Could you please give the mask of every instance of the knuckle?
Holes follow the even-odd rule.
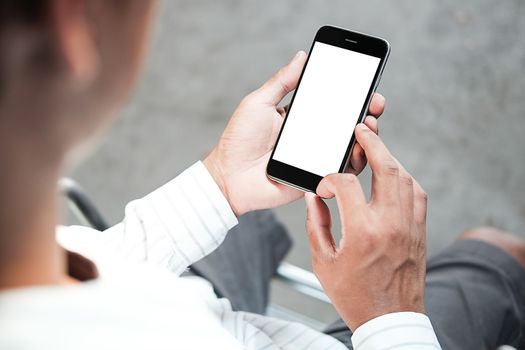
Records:
[[[340,174],[332,173],[333,174],[329,174],[325,177],[325,181],[326,181],[333,184],[333,183],[337,181],[337,180],[340,176]]]
[[[327,175],[323,178],[323,181],[327,182],[328,181],[333,181],[333,179],[337,177],[338,174],[332,173],[331,173]]]
[[[361,238],[360,243],[360,249],[362,253],[366,254],[375,251],[379,243],[379,237],[372,231],[374,230],[368,230],[370,231],[364,233]]]
[[[409,239],[408,230],[401,229],[401,226],[392,229],[387,236],[389,243],[396,247],[401,247],[405,246],[409,243]]]
[[[365,135],[367,137],[373,136],[370,134],[372,134],[371,130],[367,127],[362,127],[361,130],[364,136]]]
[[[408,185],[409,186],[413,186],[414,182],[413,178],[412,177],[409,173],[405,172],[404,171],[401,175],[400,173],[400,181],[404,184]]]
[[[391,233],[391,234],[389,238],[390,242],[395,246],[400,246],[405,245],[406,241],[406,236],[403,234],[399,232]]]
[[[420,187],[422,186],[417,185],[415,189],[415,195],[417,198],[425,203],[429,202],[428,201],[428,194]]]
[[[354,185],[358,181],[356,176],[353,174],[345,174],[339,178],[342,185],[346,186],[350,186]]]
[[[421,247],[426,247],[426,231],[425,227],[422,227],[418,229],[417,228],[416,232],[418,239],[418,246]]]
[[[382,171],[384,175],[393,176],[398,176],[399,174],[399,166],[396,161],[392,159],[388,159],[383,162],[383,163],[381,167],[381,171]]]
[[[428,202],[428,194],[424,191],[422,191],[420,195],[422,201],[426,203]]]
[[[403,230],[404,232],[403,225],[399,222],[393,222],[395,223],[391,223],[387,232],[391,239],[392,238],[396,238],[399,236],[403,235]]]
[[[344,184],[348,183],[346,177],[347,174],[343,174],[333,173],[335,174],[330,174],[326,176],[326,180],[328,184],[332,185],[336,189],[342,186],[344,186]]]
[[[370,129],[370,128],[366,127],[368,128],[362,128],[361,130],[362,134],[362,138],[364,139],[365,146],[367,144],[373,143],[373,137],[376,135]]]

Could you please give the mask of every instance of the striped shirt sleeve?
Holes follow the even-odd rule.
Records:
[[[388,349],[405,350],[430,350],[441,349],[430,320],[426,315],[412,312],[401,312],[386,314],[371,320],[357,328],[353,334],[352,339],[352,344],[356,350],[384,350]]]
[[[139,262],[144,261],[165,267],[177,274],[182,273],[187,267],[210,253],[222,243],[228,230],[239,222],[221,191],[205,167],[203,163],[199,161],[168,183],[143,198],[129,203],[125,210],[125,217],[123,221],[104,232],[106,249],[113,247],[113,251],[125,259]]]

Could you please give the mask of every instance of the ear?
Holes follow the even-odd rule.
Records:
[[[84,86],[93,80],[98,70],[100,57],[97,49],[95,37],[95,32],[89,18],[88,0],[48,0],[48,16],[55,53],[74,82]]]

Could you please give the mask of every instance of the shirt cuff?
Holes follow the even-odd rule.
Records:
[[[352,344],[356,350],[374,350],[395,348],[400,350],[417,349],[441,349],[430,320],[426,315],[420,313],[408,312],[398,312],[380,316],[369,321],[357,328],[353,334],[352,339]]]

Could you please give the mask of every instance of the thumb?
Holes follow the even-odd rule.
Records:
[[[306,192],[305,197],[307,208],[307,214],[306,227],[313,257],[335,254],[336,246],[331,230],[331,217],[329,209],[323,200],[315,194],[307,193]]]
[[[287,65],[282,68],[268,81],[255,93],[261,100],[263,102],[268,104],[277,106],[285,96],[296,88],[299,79],[307,57],[306,53],[303,51],[299,51],[291,61]]]

